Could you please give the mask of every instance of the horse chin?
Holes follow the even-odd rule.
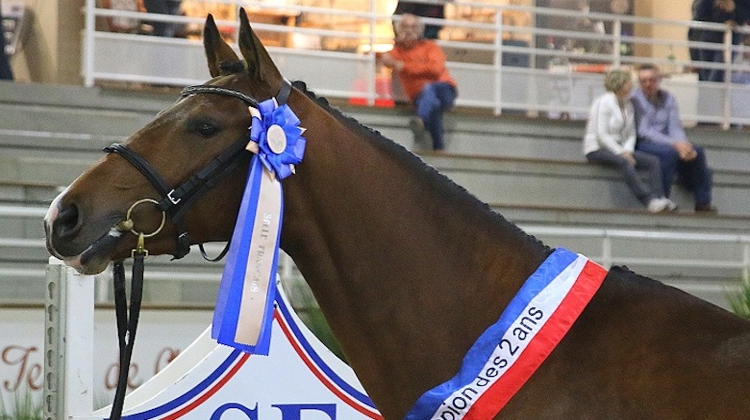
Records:
[[[78,255],[69,257],[63,257],[57,256],[62,259],[65,264],[72,267],[81,274],[88,275],[94,275],[103,272],[113,258],[115,251],[117,245],[123,237],[123,233],[118,231],[113,228],[109,232],[98,239]],[[55,254],[54,249],[50,249],[51,253]]]

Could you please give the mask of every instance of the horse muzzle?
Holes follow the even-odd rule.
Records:
[[[122,251],[128,249],[125,243],[119,247],[127,233],[131,233],[138,238],[138,243],[142,244],[145,238],[150,238],[160,233],[165,226],[166,216],[165,211],[160,211],[161,218],[157,226],[155,221],[144,217],[143,212],[148,212],[150,204],[158,208],[159,201],[149,198],[143,198],[131,204],[124,217],[119,213],[91,215],[87,218],[85,212],[81,210],[74,200],[65,200],[65,190],[52,203],[45,218],[46,245],[50,253],[83,274],[97,274],[105,270],[111,260],[127,258],[127,254],[122,255]],[[134,220],[134,213],[139,206],[141,213],[138,224]]]
[[[60,259],[66,264],[73,267],[81,274],[97,274],[105,270],[114,253],[117,245],[123,237],[122,232],[112,227],[103,226],[99,232],[104,231],[104,234],[94,235],[94,229],[84,229],[83,217],[79,208],[75,203],[63,204],[64,191],[52,202],[44,220],[47,248],[50,254]]]

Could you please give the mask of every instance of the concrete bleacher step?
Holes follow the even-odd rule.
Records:
[[[24,240],[36,240],[43,244],[44,236],[43,218],[47,210],[47,206],[29,206],[0,203],[0,242],[4,244],[3,246],[12,246],[13,241],[17,239]]]
[[[79,156],[83,154],[90,154],[99,153],[102,148],[115,142],[123,142],[128,135],[91,134],[51,132],[47,131],[24,131],[16,129],[0,128],[0,144],[3,156],[25,156],[39,152],[43,152],[42,156],[58,156],[62,157]]]
[[[509,205],[562,206],[604,210],[614,208],[642,209],[643,205],[638,201],[615,170],[580,161],[516,158],[446,154],[423,152],[422,156],[425,161],[484,201],[490,203],[501,203]],[[728,215],[750,215],[750,196],[746,192],[750,187],[750,172],[715,170],[714,175],[714,199],[721,212]],[[692,212],[693,202],[691,193],[680,187],[674,187],[672,198],[683,210]]]
[[[33,131],[84,134],[106,133],[118,135],[128,135],[149,122],[161,110],[167,107],[177,99],[176,92],[158,93],[59,85],[37,84],[0,84],[0,109],[4,110],[0,116],[0,121],[13,123],[9,125],[3,124],[2,127]]]
[[[717,214],[694,214],[691,210],[655,214],[651,214],[643,209],[603,209],[557,206],[514,205],[501,203],[490,203],[491,207],[510,221],[521,226],[564,226],[572,228],[582,228],[591,227],[630,230],[643,230],[665,232],[673,231],[686,232],[739,233],[750,233],[750,216]]]
[[[121,141],[151,120],[158,111],[170,105],[177,97],[176,93],[149,93],[66,86],[1,84],[0,89],[0,127],[1,157],[60,160],[60,176],[55,178],[65,183],[101,156],[101,148],[115,141]],[[579,150],[584,122],[526,118],[514,115],[495,117],[485,112],[459,110],[446,115],[446,135],[449,153],[469,157],[487,157],[545,159],[553,166],[562,166],[572,162],[584,162]],[[750,145],[742,134],[735,131],[689,129],[689,136],[709,149],[709,160],[717,173],[717,184],[725,184],[725,190],[717,189],[717,201],[734,200],[744,185],[745,172],[750,172]],[[380,131],[386,136],[410,148],[417,149],[426,145],[414,145],[406,123],[411,111],[408,107],[388,109],[339,105],[343,112]],[[616,181],[616,177],[602,177],[598,172],[608,173],[606,169],[596,168],[578,176]],[[49,169],[30,174],[36,182],[50,179]],[[731,213],[748,206],[742,201],[735,204],[721,207]],[[30,164],[43,168],[48,161],[41,160]],[[15,168],[12,163],[2,162],[1,167]],[[610,200],[609,205],[620,207],[622,203]],[[527,204],[556,204],[552,202],[532,202]],[[19,179],[1,174],[0,178]]]
[[[43,104],[32,104],[34,105],[0,103],[0,114],[3,120],[13,121],[12,131],[5,127],[7,134],[59,133],[69,138],[68,141],[86,139],[88,134],[106,131],[113,134],[123,134],[130,133],[147,122],[143,114],[125,111],[87,108],[79,108],[72,104],[64,107],[50,106]]]
[[[0,179],[18,179],[38,181],[56,180],[62,185],[68,183],[92,163],[102,156],[101,148],[114,142],[122,141],[152,120],[157,113],[175,101],[177,94],[159,94],[68,86],[36,84],[0,84]],[[54,164],[59,163],[59,175],[55,176]],[[39,172],[27,168],[40,168]]]
[[[448,152],[459,155],[509,157],[574,161],[586,161],[582,155],[582,139],[585,128],[585,121],[554,120],[542,118],[528,118],[516,115],[492,116],[485,112],[459,110],[445,115],[446,144]],[[685,129],[688,139],[706,148],[710,166],[716,170],[750,172],[750,143],[747,139],[750,132],[734,130],[723,131],[715,127],[696,127]],[[412,111],[404,107],[391,109],[355,107],[341,104],[339,108],[365,125],[375,128],[387,137],[411,149],[429,149],[429,145],[415,145],[407,124]]]
[[[39,204],[48,203],[62,191],[61,187],[58,183],[48,182],[37,182],[25,180],[9,180],[0,178],[0,203],[9,204]],[[1,159],[0,161],[0,166],[4,165]]]
[[[204,261],[196,247],[187,257],[172,262],[170,256],[149,256],[144,279],[144,301],[150,304],[171,303],[180,302],[184,303],[209,305],[214,303],[223,267],[223,262],[217,263]],[[44,269],[47,263],[49,256],[44,244],[43,234],[34,238],[9,237],[3,234],[0,238],[0,288],[3,292],[0,300],[5,301],[30,300],[40,300],[45,296]],[[100,276],[104,282],[98,286],[107,289],[111,299],[111,273],[106,272]],[[208,247],[214,255],[220,246],[212,245]],[[126,271],[130,273],[130,266],[126,263]]]
[[[77,158],[64,158],[51,155],[45,157],[32,154],[28,156],[6,156],[3,150],[0,154],[0,179],[10,183],[15,182],[19,184],[39,185],[35,190],[54,189],[66,186],[96,161],[93,156]]]

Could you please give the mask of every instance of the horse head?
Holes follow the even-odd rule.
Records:
[[[239,45],[243,61],[221,37],[212,16],[208,16],[204,32],[204,46],[212,79],[204,85],[185,91],[180,99],[120,145],[104,149],[109,153],[79,177],[53,201],[45,218],[45,227],[48,251],[83,273],[93,274],[104,271],[109,261],[126,259],[136,244],[138,233],[153,234],[148,240],[148,251],[152,254],[171,254],[181,257],[189,244],[229,240],[240,202],[249,159],[241,140],[247,138],[252,119],[247,106],[274,96],[284,87],[285,81],[258,38],[251,29],[245,11],[241,10]],[[176,200],[169,194],[179,187],[192,183],[207,184],[191,197],[185,197],[182,204],[168,202]],[[222,167],[224,179],[196,179],[195,174],[213,178],[210,169],[222,155],[226,161]],[[167,221],[161,229],[162,219]]]

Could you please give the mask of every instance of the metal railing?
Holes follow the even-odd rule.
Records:
[[[457,18],[443,20],[426,18],[424,22],[443,25],[443,39],[439,41],[448,56],[450,69],[460,85],[457,105],[491,109],[497,114],[510,110],[534,114],[545,113],[554,118],[562,115],[584,118],[593,99],[603,91],[601,72],[611,67],[632,66],[648,62],[660,65],[670,76],[664,83],[677,97],[683,119],[689,122],[711,122],[725,125],[750,123],[750,112],[744,104],[750,99],[750,86],[731,83],[734,72],[750,72],[750,64],[734,63],[731,57],[743,56],[747,47],[731,44],[732,36],[750,32],[722,24],[648,18],[601,13],[584,13],[568,10],[460,1],[454,1],[452,7],[486,11],[489,22],[474,22]],[[374,0],[368,9],[358,11],[294,5],[283,6],[285,13],[295,19],[307,16],[336,16],[347,24],[297,27],[286,24],[254,23],[253,29],[281,38],[280,45],[268,47],[282,71],[288,78],[305,80],[318,94],[341,98],[358,98],[371,105],[379,99],[391,100],[399,94],[391,90],[388,72],[377,64],[377,53],[392,43],[391,14],[379,13]],[[82,70],[86,85],[91,86],[100,80],[179,85],[201,83],[209,78],[200,41],[97,30],[97,22],[107,18],[126,18],[177,23],[201,27],[203,19],[122,11],[97,8],[95,0],[87,0],[85,10],[84,53]],[[722,31],[725,43],[720,44],[638,35],[668,31],[686,33],[689,28]],[[721,51],[727,58],[724,63],[694,62],[680,58],[690,48]],[[554,18],[573,21],[583,17],[601,30],[585,31],[556,28],[544,23]],[[695,72],[683,72],[685,68],[725,70],[722,82],[698,81]],[[278,6],[257,1],[221,0],[220,4],[248,7],[257,12],[278,10]],[[527,16],[529,24],[506,24],[503,17],[509,14]],[[238,22],[219,20],[217,24],[236,37]],[[645,29],[635,33],[636,27]]]
[[[599,255],[586,255],[606,267],[614,265],[639,265],[669,267],[685,270],[696,268],[716,268],[736,270],[736,278],[745,281],[750,280],[750,235],[720,234],[713,234],[690,232],[668,232],[637,230],[549,227],[528,226],[524,228],[527,233],[544,237],[551,237],[567,239],[594,238],[599,242]],[[645,257],[636,257],[618,254],[616,244],[617,239],[637,241],[641,244],[650,241],[670,244],[689,244],[704,247],[718,244],[729,245],[732,252],[721,253],[721,259],[697,258],[693,255],[681,258],[677,257],[663,257],[656,255]],[[705,252],[704,256],[711,253]]]
[[[712,234],[697,232],[672,232],[595,228],[572,228],[528,225],[521,226],[524,231],[537,237],[552,246],[564,246],[587,255],[591,259],[605,266],[620,265],[643,268],[647,271],[656,268],[668,269],[670,278],[659,278],[668,282],[691,280],[688,285],[682,285],[686,291],[699,295],[706,293],[723,295],[728,291],[739,289],[741,279],[750,280],[750,235]],[[177,262],[168,270],[152,269],[147,271],[148,281],[185,284],[199,282],[215,286],[220,281],[220,272],[208,273],[197,270],[192,266],[182,266]],[[293,295],[305,288],[303,279],[288,256],[283,253],[280,259],[279,273],[291,299],[295,300]],[[0,281],[11,278],[43,279],[45,260],[40,260],[38,268],[0,268]],[[0,238],[0,249],[22,248],[39,251],[44,250],[44,239],[28,239]],[[0,215],[23,218],[39,218],[47,209],[0,206]],[[106,272],[97,276],[97,286],[96,299],[98,303],[110,302],[111,272]],[[721,273],[695,281],[696,269],[721,270]],[[652,252],[649,246],[665,247],[668,251]],[[221,245],[209,245],[209,253],[220,250]],[[176,297],[174,302],[158,302],[162,304],[185,304]],[[590,245],[583,244],[581,240],[592,240]],[[633,241],[637,244],[633,246],[626,241]]]

